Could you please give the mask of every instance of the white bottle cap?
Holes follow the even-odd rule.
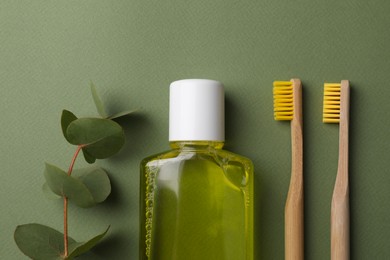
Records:
[[[169,127],[169,141],[224,141],[224,88],[222,83],[213,80],[199,79],[186,79],[173,82],[170,86],[170,104]]]

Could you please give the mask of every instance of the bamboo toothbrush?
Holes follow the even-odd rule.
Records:
[[[350,257],[349,238],[349,195],[348,172],[348,144],[349,122],[350,89],[348,80],[342,80],[341,83],[336,83],[332,84],[326,83],[324,85],[324,92],[323,123],[339,123],[339,149],[338,168],[332,200],[331,211],[331,260],[348,260]]]
[[[302,126],[302,87],[300,79],[291,79],[291,81],[275,81],[273,90],[274,98],[274,116],[275,120],[291,120],[291,126],[292,163],[290,184],[285,207],[285,260],[304,260],[304,220],[303,185],[303,149]]]

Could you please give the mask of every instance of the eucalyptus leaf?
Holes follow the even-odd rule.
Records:
[[[63,110],[62,112],[61,119],[61,125],[63,134],[66,140],[69,142],[69,140],[67,134],[67,129],[70,123],[77,119],[77,117],[71,112],[67,110]]]
[[[84,158],[87,163],[92,164],[96,161],[96,158],[91,155],[84,149],[82,149],[83,154]]]
[[[46,226],[39,224],[32,224],[18,225],[14,233],[14,239],[17,245],[22,252],[29,257],[33,259],[40,260],[63,260],[64,244],[63,238],[63,234],[56,230]],[[69,244],[76,244],[76,241],[70,237],[68,237]],[[72,259],[72,257],[68,257],[67,259]]]
[[[82,243],[73,243],[69,245],[69,253],[70,251],[69,257],[72,258],[80,255],[88,251],[92,248],[105,236],[108,231],[110,227],[110,225],[104,232],[92,238],[86,242]]]
[[[65,196],[71,201],[77,205],[77,206],[85,208],[94,206],[96,204],[91,193],[81,180],[67,175],[67,173],[55,166],[46,163],[45,171],[44,176],[48,185],[52,191],[56,194],[60,196]]]
[[[96,89],[95,85],[91,82],[90,85],[91,93],[96,107],[99,114],[102,118],[107,118],[107,114],[104,108],[103,102],[101,100]]]
[[[117,118],[128,116],[132,114],[138,110],[127,110],[129,111],[125,111],[114,114],[108,117],[108,119],[119,119]]]
[[[74,174],[76,178],[77,178],[87,187],[93,198],[96,203],[103,202],[109,195],[111,191],[111,186],[110,181],[106,172],[102,168],[98,167],[89,167],[91,168],[86,168],[74,170]]]
[[[112,156],[120,150],[125,142],[125,136],[122,127],[114,121],[108,119],[90,118],[82,118],[72,121],[67,129],[67,133],[70,143],[77,145],[82,145],[85,152],[92,157],[99,159],[103,159]]]
[[[42,187],[42,190],[46,198],[50,200],[57,200],[62,198],[62,197],[54,193],[50,188],[46,182],[45,182]]]

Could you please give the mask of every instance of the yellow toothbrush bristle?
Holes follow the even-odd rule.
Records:
[[[324,86],[324,91],[323,112],[323,122],[326,123],[339,123],[340,121],[340,100],[341,84],[339,83],[325,83]]]
[[[273,84],[274,109],[274,116],[275,120],[292,120],[293,118],[293,83],[290,81],[275,81]]]

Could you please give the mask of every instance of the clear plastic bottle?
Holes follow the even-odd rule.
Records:
[[[208,80],[193,79],[172,82],[170,92],[170,142],[171,150],[145,159],[141,162],[140,227],[140,260],[253,260],[253,166],[250,160],[222,149],[224,142],[224,93],[222,84],[216,81]]]

